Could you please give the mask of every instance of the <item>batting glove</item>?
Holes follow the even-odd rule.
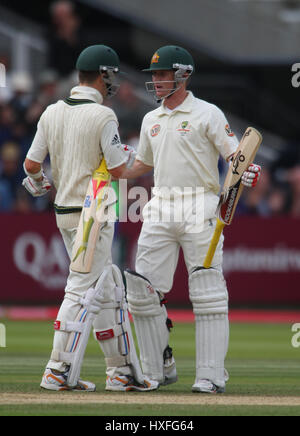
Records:
[[[38,181],[29,176],[28,177],[24,179],[22,184],[29,193],[34,197],[40,197],[45,195],[50,191],[52,187],[48,179],[43,172],[42,177],[43,177],[41,181]]]
[[[137,153],[135,149],[132,147],[131,146],[122,144],[124,150],[128,156],[128,160],[126,164],[126,165],[128,169],[132,168],[133,165],[135,161]]]
[[[259,165],[253,164],[251,164],[248,169],[248,170],[243,173],[242,180],[242,184],[247,187],[251,188],[256,186],[260,178],[262,169]]]

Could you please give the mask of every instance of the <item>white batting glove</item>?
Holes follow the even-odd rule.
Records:
[[[244,173],[242,177],[242,184],[247,187],[251,188],[256,186],[260,178],[262,169],[259,165],[253,164],[251,164],[248,168],[248,170],[244,172]]]
[[[128,155],[128,160],[126,164],[126,165],[128,169],[132,168],[133,165],[135,161],[137,154],[136,150],[132,147],[131,146],[122,144],[123,149]]]
[[[40,181],[38,181],[29,176],[28,177],[24,179],[22,184],[29,193],[34,197],[40,197],[45,195],[50,191],[52,187],[48,179],[43,172],[42,177],[44,178]]]

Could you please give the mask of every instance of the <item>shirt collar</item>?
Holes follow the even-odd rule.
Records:
[[[75,99],[86,99],[94,101],[95,103],[102,104],[103,102],[103,98],[100,92],[94,88],[85,86],[75,86],[71,91],[71,97]]]
[[[193,104],[194,100],[194,96],[192,92],[190,91],[188,91],[188,95],[182,103],[173,110],[173,112],[183,112],[188,113],[192,111]],[[162,103],[159,109],[159,112],[158,116],[167,115],[169,115],[163,103]]]

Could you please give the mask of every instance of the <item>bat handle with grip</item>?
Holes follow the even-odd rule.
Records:
[[[225,222],[224,224],[220,219],[217,219],[217,223],[215,231],[212,239],[205,259],[203,264],[204,268],[209,269],[211,266],[215,253],[217,247],[222,233],[225,226]]]

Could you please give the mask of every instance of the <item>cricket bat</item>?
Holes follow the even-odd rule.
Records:
[[[72,258],[70,267],[72,271],[86,274],[91,271],[96,244],[99,236],[101,225],[106,221],[105,214],[105,202],[111,181],[111,176],[108,171],[105,160],[103,159],[99,167],[94,172],[89,183],[82,211],[75,241],[72,254]]]
[[[257,152],[262,142],[262,136],[254,127],[248,127],[242,139],[230,165],[224,184],[217,210],[217,225],[212,240],[203,265],[206,269],[210,268],[213,260],[216,249],[223,231],[226,225],[231,225],[237,205],[243,191],[244,186],[241,182],[243,174],[253,162]]]

